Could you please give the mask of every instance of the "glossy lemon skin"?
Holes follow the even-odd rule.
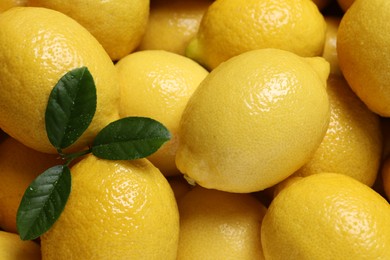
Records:
[[[42,259],[140,259],[144,258],[153,259],[176,259],[179,230],[179,215],[173,192],[165,178],[158,169],[145,159],[130,161],[111,161],[99,159],[90,154],[71,168],[72,176],[72,190],[65,208],[60,217],[51,229],[41,237]]]
[[[315,4],[310,0],[279,0],[275,1],[257,0],[251,0],[243,2],[240,0],[223,0],[221,1],[214,1],[209,7],[202,18],[197,35],[189,44],[186,51],[186,55],[202,64],[210,70],[214,69],[216,66],[232,57],[247,51],[263,48],[274,48],[281,49],[293,52],[301,56],[317,56],[321,54],[323,48],[325,37],[326,24],[322,15]]]
[[[50,92],[61,77],[67,72],[75,68],[86,66],[92,74],[97,90],[97,107],[92,123],[77,142],[70,149],[81,149],[91,144],[98,131],[111,122],[119,118],[117,105],[119,101],[119,88],[117,76],[113,63],[98,41],[84,28],[74,20],[59,12],[45,8],[27,7],[15,7],[5,12],[0,15],[0,128],[5,132],[25,145],[36,150],[47,153],[57,153],[56,149],[50,144],[45,128],[45,112]]]
[[[290,52],[274,49],[262,49],[244,53],[222,64],[206,77],[191,97],[182,115],[179,131],[179,145],[176,155],[176,163],[179,170],[188,177],[204,187],[233,192],[250,192],[267,188],[286,178],[306,163],[311,155],[317,148],[325,134],[329,120],[329,105],[326,90],[326,79],[329,72],[329,65],[323,58],[302,58]]]
[[[297,259],[388,259],[390,255],[389,249],[390,245],[390,224],[388,220],[390,216],[390,205],[383,197],[367,186],[348,176],[334,173],[322,173],[303,178],[295,182],[280,192],[272,202],[263,220],[261,231],[262,244],[266,259],[284,259],[288,258]]]
[[[390,18],[390,2],[383,0],[376,0],[374,1],[358,1],[354,2],[343,16],[340,23],[337,35],[337,51],[340,68],[345,78],[352,89],[362,101],[366,104],[369,109],[383,117],[390,117],[390,91],[388,67],[390,66],[390,54],[389,47],[390,37],[386,32],[390,30],[390,25],[388,22]]]
[[[135,50],[139,44],[145,32],[149,16],[150,0],[133,0],[129,1],[117,0],[106,0],[102,1],[96,0],[70,0],[66,1],[58,0],[28,0],[28,6],[44,7],[59,11],[74,19],[90,32],[99,42],[104,48],[112,60],[116,61],[127,55]]]

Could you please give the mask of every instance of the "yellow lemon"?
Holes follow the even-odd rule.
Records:
[[[189,42],[197,33],[201,19],[206,9],[213,2],[210,0],[188,0],[184,1],[180,0],[165,0],[163,1],[152,1],[151,4],[148,23],[146,31],[138,48],[138,50],[164,50],[184,55],[185,49]]]
[[[97,132],[109,123],[119,118],[117,105],[119,101],[119,87],[115,67],[107,54],[95,38],[79,24],[64,14],[50,9],[29,7],[16,7],[0,14],[0,128],[13,137],[27,146],[42,152],[57,152],[50,143],[46,133],[44,118],[49,95],[54,86],[65,73],[74,68],[84,66],[88,67],[92,74],[96,85],[97,93],[97,106],[95,116],[90,126],[76,143],[71,147],[79,148],[90,144]]]
[[[130,161],[112,161],[99,159],[90,154],[71,168],[72,176],[72,189],[66,206],[60,217],[50,230],[41,237],[42,259],[176,259],[179,230],[179,215],[173,192],[165,178],[158,169],[145,159]]]
[[[14,139],[10,137],[0,143],[0,228],[6,231],[17,233],[16,222],[16,213],[23,195],[26,189],[35,178],[49,168],[53,166],[61,163],[57,155],[52,155],[41,153],[25,146]]]
[[[267,209],[262,204],[249,194],[239,194],[207,189],[197,186],[187,193],[180,201],[178,205],[180,214],[180,230],[178,254],[177,259],[193,260],[204,259],[264,259],[261,246],[260,234],[261,223]]]
[[[265,189],[283,180],[304,165],[319,146],[326,132],[329,120],[329,104],[326,89],[326,80],[329,73],[329,65],[322,57],[304,58],[287,51],[275,49],[261,49],[244,53],[228,60],[212,71],[203,81],[191,97],[182,115],[179,131],[179,144],[176,154],[176,163],[179,170],[201,186],[233,192],[250,192]]]
[[[371,110],[380,115],[386,117],[390,116],[390,77],[388,71],[390,64],[390,35],[384,32],[390,31],[390,2],[385,0],[362,1],[355,1],[354,3],[343,16],[341,20],[337,36],[337,50],[340,68],[344,76],[352,89],[363,101]]]
[[[28,0],[28,6],[34,6],[45,7],[59,11],[71,17],[77,21],[89,31],[100,42],[111,58],[113,60],[118,60],[133,51],[139,44],[146,29],[149,15],[149,0],[133,0],[129,1],[117,0],[107,0],[103,1],[97,0],[69,0],[65,1],[59,0]]]
[[[22,241],[18,235],[14,233],[5,232],[0,230],[0,259],[5,260],[41,260],[41,256],[40,247],[36,242],[30,241]]]
[[[334,173],[322,173],[303,178],[281,191],[272,202],[266,213],[261,226],[261,238],[264,254],[266,259],[370,259],[390,259],[390,205],[383,197],[367,186],[348,176]]]
[[[323,57],[329,62],[330,66],[330,73],[335,75],[342,76],[342,73],[340,69],[339,64],[337,53],[337,34],[338,28],[341,18],[332,16],[326,16],[325,18],[327,25],[326,35],[323,53],[322,52],[322,57]]]
[[[19,6],[25,6],[27,0],[1,0],[0,3],[0,13],[9,9],[12,7]]]
[[[175,161],[175,157],[177,146],[177,131],[182,113],[190,97],[200,83],[208,74],[206,70],[198,64],[190,59],[174,53],[158,50],[147,50],[133,53],[120,60],[116,65],[119,74],[121,93],[120,114],[122,117],[131,116],[143,116],[152,118],[161,122],[169,129],[173,137],[170,141],[165,144],[155,153],[148,158],[153,164],[161,170],[164,175],[176,175],[179,173],[176,167]]]
[[[335,172],[345,174],[350,176],[369,186],[372,186],[376,178],[381,160],[382,152],[382,137],[380,121],[378,116],[368,109],[360,99],[352,92],[344,79],[340,77],[329,77],[327,90],[329,98],[331,115],[328,130],[321,144],[309,162],[299,169],[295,175],[302,176],[306,176],[323,172]]]
[[[262,48],[275,48],[290,51],[302,56],[316,56],[322,53],[325,38],[326,24],[324,18],[314,3],[310,0],[278,0],[274,1],[260,0],[249,0],[245,1],[237,0],[219,0],[212,3],[203,16],[197,35],[189,44],[186,51],[186,55],[204,65],[209,69],[213,69],[222,62],[232,57],[247,51]]]

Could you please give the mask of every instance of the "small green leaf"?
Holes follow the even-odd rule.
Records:
[[[81,67],[70,71],[61,78],[51,92],[46,109],[45,117],[46,131],[51,144],[58,150],[66,148],[75,142],[89,126],[95,113],[97,100],[96,93],[96,89],[93,78],[89,71],[86,67]]]
[[[47,170],[37,177],[30,185],[25,192],[18,209],[16,220],[17,228],[20,236],[22,240],[29,240],[37,238],[48,230],[55,222],[58,219],[64,208],[71,190],[71,176],[69,168],[64,165],[57,165]]]
[[[157,121],[149,118],[141,117],[126,117],[128,118],[123,118],[109,124],[99,132],[94,141],[92,148],[92,153],[96,156],[104,159],[119,160],[131,160],[145,157],[157,151],[161,146],[163,144],[171,138],[170,133],[166,127]]]

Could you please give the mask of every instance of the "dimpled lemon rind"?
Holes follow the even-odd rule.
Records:
[[[382,144],[383,140],[380,125],[379,116],[368,109],[364,104],[352,91],[343,77],[332,76],[328,80],[327,90],[330,103],[330,109],[331,113],[329,126],[326,134],[321,144],[308,163],[298,170],[294,175],[303,176],[307,176],[323,172],[335,172],[348,175],[369,186],[372,186],[377,176],[382,156]]]
[[[317,148],[325,134],[329,119],[329,105],[326,90],[326,80],[329,73],[329,64],[322,58],[302,58],[290,52],[274,49],[261,49],[247,52],[237,56],[222,64],[212,71],[199,86],[190,99],[182,116],[179,131],[179,145],[176,155],[176,163],[178,168],[189,180],[193,180],[202,186],[232,192],[250,192],[265,189],[286,178],[306,163]]]
[[[173,192],[168,182],[158,169],[145,159],[129,161],[116,161],[99,159],[92,155],[88,155],[71,168],[72,178],[72,190],[66,205],[60,217],[47,233],[41,236],[42,260],[55,259],[151,259],[176,259],[179,231],[179,216],[177,206]]]
[[[301,56],[319,56],[322,52],[325,38],[326,24],[323,16],[320,12],[315,4],[310,0],[278,0],[274,1],[262,0],[219,0],[212,3],[205,13],[199,26],[198,32],[196,36],[189,44],[186,50],[186,55],[191,58],[202,64],[209,69],[213,69],[222,62],[230,58],[246,51],[263,48],[274,48],[281,49],[293,52]]]
[[[99,43],[90,33],[74,20],[59,12],[50,9],[30,7],[16,7],[0,14],[0,128],[5,132],[25,145],[42,152],[52,153],[56,151],[50,143],[45,130],[45,112],[50,92],[58,81],[64,74],[72,69],[84,66],[88,67],[95,81],[97,92],[97,107],[92,123],[77,142],[70,147],[81,149],[80,148],[90,145],[97,132],[111,122],[119,118],[117,105],[119,101],[119,89],[115,67],[107,54]]]
[[[343,16],[341,20],[337,34],[337,51],[340,68],[345,78],[350,86],[357,95],[368,107],[372,111],[384,117],[390,117],[390,78],[389,74],[390,60],[390,34],[386,33],[390,30],[390,2],[386,0],[381,0],[365,1],[363,0],[354,2]]]
[[[65,0],[28,0],[28,5],[49,8],[61,12],[74,19],[89,31],[102,45],[112,60],[116,61],[135,50],[139,44],[145,32],[147,26],[149,15],[149,10],[150,0],[103,0]]]
[[[177,133],[181,116],[184,109],[190,97],[203,79],[208,75],[208,72],[200,65],[187,57],[163,50],[146,50],[136,52],[126,56],[117,63],[116,66],[118,72],[121,91],[120,114],[121,117],[132,116],[140,116],[149,117],[159,121],[168,128],[172,135],[171,140],[163,145],[159,150],[147,158],[166,176],[180,174],[176,168],[175,157],[177,146]]]
[[[266,213],[261,226],[261,238],[265,259],[314,259],[318,260],[327,259],[390,259],[390,221],[390,205],[383,197],[367,186],[346,175],[333,173],[322,173],[309,176],[295,182],[280,192],[272,202]]]

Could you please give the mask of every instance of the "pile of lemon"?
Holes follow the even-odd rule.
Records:
[[[0,5],[0,259],[293,259],[390,259],[390,90],[390,2],[386,0],[215,0],[85,0],[4,0]],[[169,129],[173,137],[151,156],[133,161],[108,161],[88,154],[71,166],[72,187],[69,199],[60,217],[50,230],[34,241],[22,241],[19,237],[16,222],[16,213],[25,189],[43,171],[58,163],[59,158],[48,139],[45,128],[45,111],[49,94],[60,77],[70,70],[81,66],[88,67],[96,83],[97,103],[95,117],[85,133],[70,149],[78,149],[91,143],[98,132],[113,120],[129,116],[143,116],[158,120]]]

